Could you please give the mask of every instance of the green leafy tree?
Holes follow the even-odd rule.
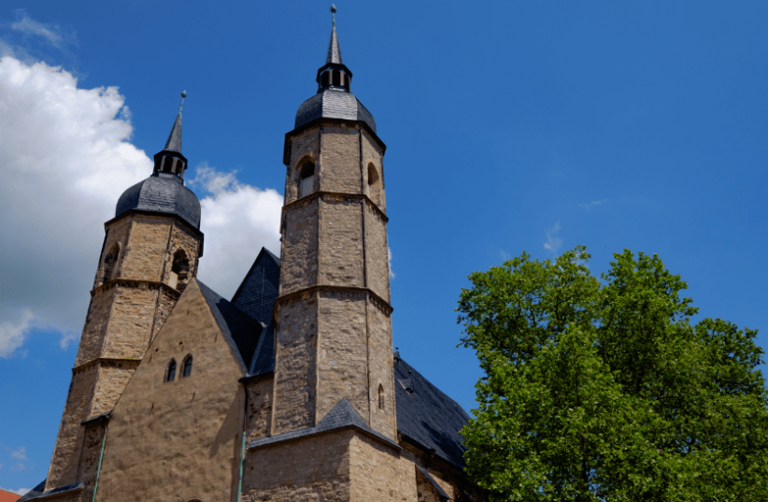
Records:
[[[578,247],[551,261],[532,260],[527,253],[488,271],[470,274],[472,289],[463,289],[457,310],[464,329],[463,346],[474,349],[486,376],[477,383],[478,408],[463,433],[469,449],[465,455],[469,475],[498,501],[768,501],[768,401],[764,379],[758,369],[763,351],[754,342],[756,332],[719,319],[705,319],[692,326],[690,319],[697,311],[690,298],[680,297],[687,284],[667,270],[658,257],[626,251],[617,255],[601,281],[590,273],[586,248]]]

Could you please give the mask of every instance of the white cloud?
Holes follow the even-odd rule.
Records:
[[[556,253],[560,247],[562,243],[562,239],[558,235],[561,227],[558,221],[554,226],[547,230],[546,234],[547,240],[544,244],[544,248],[548,250],[552,251]]]
[[[273,189],[261,189],[238,182],[234,172],[223,173],[203,162],[195,170],[195,174],[189,183],[204,190],[210,194],[201,200],[202,209],[201,228],[205,234],[204,256],[200,261],[198,278],[226,298],[231,298],[261,249],[265,247],[280,256],[279,227],[283,196]]]
[[[11,29],[26,35],[32,35],[40,37],[53,46],[59,49],[64,49],[66,45],[76,44],[76,36],[74,32],[70,33],[65,32],[58,24],[53,24],[43,23],[30,18],[24,9],[20,9],[16,11],[16,21],[11,24]]]
[[[390,247],[388,245],[388,266],[390,280],[395,278],[395,273],[393,272],[392,265],[392,252]]]
[[[77,79],[67,72],[41,63],[28,65],[12,57],[2,57],[0,62],[0,172],[3,178],[0,189],[0,275],[3,279],[0,307],[5,355],[18,347],[29,327],[50,327],[62,332],[69,339],[78,335],[86,312],[90,289],[103,238],[103,223],[114,215],[115,204],[121,192],[151,172],[151,162],[145,153],[128,142],[132,132],[131,123],[118,113],[125,109],[123,98],[115,87],[88,89],[77,89]]]
[[[592,208],[593,207],[598,206],[608,201],[608,199],[604,199],[606,200],[599,200],[593,201],[589,203],[585,203],[579,204],[579,207],[582,207],[588,210]]]
[[[22,345],[31,325],[33,317],[31,310],[22,308],[21,312],[12,312],[11,316],[16,320],[8,320],[0,322],[0,358],[9,357],[16,349]]]
[[[21,461],[23,461],[27,460],[26,452],[26,448],[22,446],[16,449],[18,450],[11,452],[11,457],[17,459]]]
[[[0,356],[7,356],[20,347],[30,328],[50,328],[61,333],[61,348],[78,339],[86,313],[91,288],[104,235],[103,223],[113,217],[117,198],[127,188],[148,176],[152,170],[151,158],[129,142],[133,130],[125,101],[116,88],[77,89],[77,79],[67,71],[40,63],[28,65],[12,57],[0,58],[0,173],[4,179],[0,186],[0,305]],[[261,189],[237,182],[236,172],[222,173],[204,163],[199,166],[192,184],[210,194],[201,200],[202,212],[201,230],[205,233],[205,253],[200,262],[199,278],[227,298],[233,294],[262,246],[279,254],[279,223],[283,197],[273,189]]]

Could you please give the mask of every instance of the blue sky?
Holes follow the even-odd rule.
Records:
[[[659,254],[670,271],[681,274],[702,314],[762,330],[757,342],[767,343],[765,237],[768,148],[768,5],[763,2],[569,2],[563,1],[461,2],[338,2],[337,27],[344,61],[354,74],[353,92],[375,116],[380,137],[388,146],[385,162],[392,272],[393,333],[402,357],[467,409],[473,408],[475,382],[480,375],[473,353],[456,347],[462,332],[453,309],[469,272],[486,269],[524,251],[545,260],[577,245],[588,246],[593,272],[605,271],[613,253],[625,249]],[[139,0],[131,2],[6,2],[0,8],[0,196],[0,488],[27,489],[44,478],[56,436],[103,235],[102,223],[112,217],[118,194],[150,173],[149,157],[161,149],[175,117],[180,90],[189,92],[184,111],[184,152],[190,163],[191,186],[203,201],[206,247],[199,278],[229,297],[263,245],[277,252],[277,222],[285,174],[282,158],[284,134],[292,129],[295,109],[315,92],[315,72],[324,62],[330,30],[328,2],[174,2]]]

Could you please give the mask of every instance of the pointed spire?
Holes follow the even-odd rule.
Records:
[[[181,102],[178,114],[164,148],[164,151],[176,152],[181,153],[182,141],[182,112],[184,101],[184,99],[187,95],[186,91],[181,92]]]
[[[335,21],[336,6],[332,4],[330,9],[332,14],[332,22],[333,26],[332,31],[329,47],[327,55],[326,64],[343,64],[340,50],[337,37]]]

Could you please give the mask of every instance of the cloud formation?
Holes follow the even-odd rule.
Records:
[[[196,167],[194,177],[189,181],[190,186],[209,194],[201,200],[202,211],[201,228],[205,232],[204,256],[200,261],[198,278],[225,298],[231,298],[261,249],[265,247],[275,254],[280,255],[279,227],[283,196],[273,189],[263,189],[240,183],[236,177],[236,171],[224,173],[204,162]]]
[[[577,207],[581,207],[584,208],[588,210],[592,208],[600,205],[605,203],[609,200],[607,199],[603,200],[599,200],[593,201],[589,203],[582,203]]]
[[[556,222],[554,226],[547,230],[546,234],[547,240],[544,244],[544,248],[553,252],[556,253],[560,247],[562,243],[562,239],[558,236],[560,229],[560,222]]]
[[[8,56],[0,58],[0,169],[4,181],[0,185],[0,320],[0,358],[16,354],[33,327],[59,331],[62,348],[79,339],[104,235],[103,223],[113,217],[118,196],[127,188],[151,174],[153,164],[147,154],[130,143],[132,131],[130,112],[116,87],[80,89],[72,73],[41,63],[27,64]],[[262,246],[279,253],[279,219],[283,198],[273,189],[264,190],[238,182],[234,173],[222,173],[204,163],[199,168],[194,180],[207,195],[202,199],[202,229],[205,234],[205,253],[200,262],[200,278],[227,298],[233,293]]]
[[[16,12],[16,21],[11,24],[11,29],[23,34],[36,36],[40,37],[49,44],[59,49],[64,49],[66,46],[76,44],[76,34],[73,32],[69,33],[64,31],[58,24],[49,24],[40,22],[30,18],[24,9],[18,9]]]

